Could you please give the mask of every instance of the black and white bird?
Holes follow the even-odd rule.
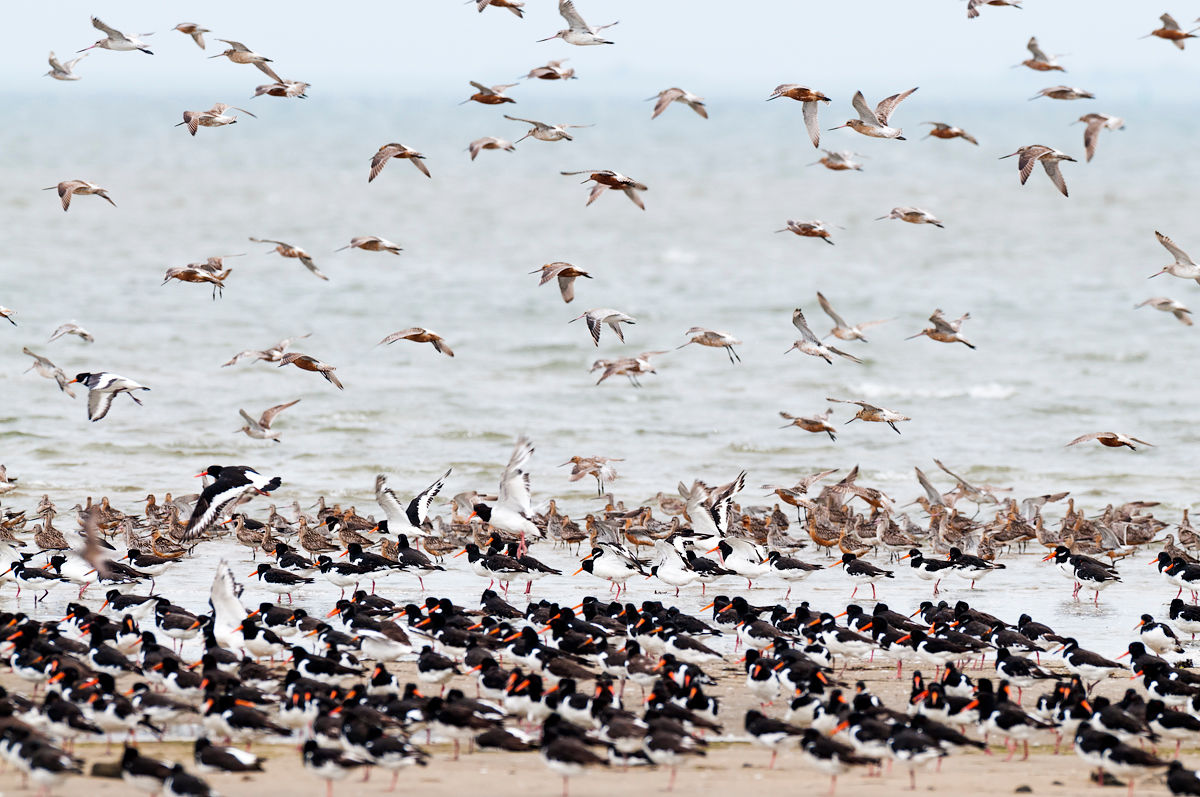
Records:
[[[844,553],[841,559],[828,566],[830,568],[842,565],[846,573],[854,580],[855,587],[851,595],[852,599],[860,586],[865,583],[870,583],[872,590],[872,597],[876,598],[875,582],[885,578],[894,578],[893,571],[883,569],[876,566],[871,563],[859,558],[854,553]]]
[[[803,736],[805,732],[802,728],[764,715],[757,710],[753,709],[746,712],[744,720],[744,728],[756,743],[771,749],[772,754],[768,769],[773,768],[777,755],[779,747],[791,738]]]
[[[244,494],[251,493],[266,495],[280,486],[282,480],[278,476],[268,479],[249,466],[230,466],[212,465],[196,477],[207,476],[215,479],[201,493],[183,534],[183,542],[197,539],[216,523],[224,510]]]
[[[519,553],[523,555],[528,541],[542,539],[543,533],[531,520],[533,513],[531,498],[529,475],[526,468],[534,452],[533,443],[522,435],[517,441],[509,461],[501,477],[497,504],[490,506],[481,502],[472,505],[472,515],[480,517],[485,523],[496,529],[520,535]]]
[[[416,496],[406,505],[402,504],[398,497],[387,485],[387,476],[382,474],[377,475],[375,483],[376,500],[385,513],[387,526],[380,524],[381,530],[386,529],[395,534],[406,534],[420,537],[425,534],[423,526],[428,517],[428,510],[433,500],[439,493],[451,472],[449,468],[440,478]]]
[[[909,558],[911,567],[918,577],[924,580],[934,580],[934,594],[938,593],[941,579],[948,573],[954,570],[956,566],[953,562],[946,560],[925,558],[919,549],[913,548],[904,556],[900,557],[901,561]]]
[[[342,749],[321,747],[316,740],[310,739],[303,745],[303,767],[317,777],[325,780],[327,784],[327,797],[332,797],[332,781],[346,778],[353,770],[364,766],[368,766],[372,763],[347,754]]]
[[[965,553],[957,547],[951,547],[948,556],[948,560],[955,568],[955,572],[962,577],[971,581],[971,588],[973,589],[976,581],[996,570],[1007,568],[1004,564],[993,563],[976,556]]]
[[[67,384],[80,383],[88,388],[88,420],[95,422],[105,417],[118,393],[126,393],[139,406],[143,403],[134,395],[132,391],[151,389],[118,374],[103,372],[93,373],[81,372]]]

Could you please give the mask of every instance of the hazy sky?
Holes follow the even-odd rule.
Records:
[[[1101,100],[1191,102],[1195,97],[1169,97],[1157,86],[1160,77],[1196,77],[1200,43],[1182,53],[1165,40],[1137,38],[1158,26],[1159,5],[1123,0],[1028,0],[1024,10],[986,6],[980,19],[965,19],[965,0],[753,0],[746,2],[692,0],[577,0],[582,15],[594,25],[620,20],[608,33],[616,45],[580,48],[557,41],[535,43],[562,27],[554,0],[528,0],[523,21],[502,8],[477,13],[473,5],[450,0],[390,0],[386,2],[233,2],[229,0],[165,4],[156,0],[124,0],[114,3],[57,0],[51,3],[23,3],[18,16],[22,33],[0,49],[0,85],[6,92],[72,91],[89,94],[114,91],[249,87],[261,82],[254,68],[206,58],[219,46],[214,37],[235,39],[274,59],[281,76],[312,82],[314,91],[377,95],[464,94],[467,81],[508,82],[549,59],[570,58],[581,79],[571,89],[594,96],[631,93],[647,95],[674,84],[705,96],[764,98],[776,83],[799,82],[839,95],[860,88],[873,100],[914,85],[963,97],[968,90],[986,98],[1024,97],[1060,81],[1093,90]],[[80,83],[52,85],[43,75],[48,50],[64,56],[100,38],[88,22],[91,13],[127,32],[156,31],[148,41],[156,55],[96,51],[78,67]],[[1027,56],[1023,45],[1034,34],[1049,53],[1062,53],[1067,75],[1009,69]],[[207,53],[170,27],[181,21],[195,21],[212,30]],[[1187,29],[1200,8],[1169,8]]]

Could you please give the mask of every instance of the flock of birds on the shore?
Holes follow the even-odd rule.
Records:
[[[1111,505],[1090,517],[1064,492],[1016,500],[1000,487],[973,484],[934,459],[953,486],[946,491],[915,467],[925,525],[910,519],[892,497],[860,480],[857,466],[833,482],[834,470],[815,473],[790,486],[762,485],[774,506],[741,505],[746,473],[719,487],[699,481],[629,509],[608,494],[607,506],[574,521],[551,502],[539,512],[530,488],[531,442],[519,439],[493,496],[469,490],[453,496],[449,519],[432,511],[450,470],[406,503],[378,476],[374,495],[384,519],[319,500],[312,516],[299,503],[253,517],[247,503],[278,491],[285,481],[247,466],[209,466],[197,496],[148,498],[137,515],[89,498],[66,514],[79,530],[56,527],[61,512],[48,495],[31,508],[0,505],[0,589],[14,588],[15,611],[0,612],[0,654],[33,695],[0,689],[0,755],[46,792],[83,771],[75,742],[128,737],[118,772],[134,789],[176,797],[213,795],[201,772],[261,773],[265,761],[248,751],[252,741],[297,741],[304,769],[329,784],[375,766],[391,772],[394,789],[403,769],[432,761],[420,738],[514,752],[535,750],[563,783],[592,767],[656,766],[675,772],[720,733],[778,752],[791,749],[832,780],[856,767],[881,776],[884,760],[905,770],[915,790],[917,770],[1001,736],[1011,752],[1052,734],[1098,771],[1096,782],[1164,773],[1171,793],[1200,795],[1200,777],[1177,760],[1182,745],[1200,743],[1200,679],[1187,665],[1183,639],[1200,631],[1200,532],[1183,516],[1152,563],[1176,594],[1163,618],[1144,614],[1122,664],[1024,614],[1002,618],[937,598],[946,577],[966,590],[1007,565],[997,559],[1032,545],[1045,549],[1044,572],[1054,569],[1098,604],[1101,592],[1121,581],[1115,562],[1161,539],[1168,526],[1146,501]],[[822,571],[858,589],[909,576],[932,582],[933,597],[904,615],[879,602],[819,607],[788,603],[794,587]],[[179,605],[154,585],[201,546],[234,539],[255,562],[249,574],[220,563],[206,614]],[[89,421],[101,421],[122,392],[140,406],[147,385],[105,370],[69,375],[26,346],[32,369],[74,399],[73,383],[87,388]],[[797,307],[790,320],[801,337],[789,348],[827,362],[863,360],[824,341],[868,342],[865,331],[892,319],[850,324],[819,291],[815,300],[834,325],[822,338]],[[932,679],[913,672],[911,697],[901,705],[840,679],[876,659],[936,668]],[[438,572],[466,568],[488,582],[477,605],[457,595],[401,601],[387,596],[399,573],[436,592]],[[857,116],[839,126],[873,139],[906,140],[892,118],[915,87],[870,105],[860,90],[849,102]],[[279,77],[272,60],[236,40],[218,39],[227,49],[211,57],[254,67],[270,78],[253,95],[304,99],[309,83]],[[224,367],[247,361],[297,367],[344,389],[333,365],[289,349],[302,335],[234,354]],[[584,573],[607,583],[615,595],[568,606],[533,596],[535,580]],[[528,129],[516,142],[492,135],[469,142],[470,159],[524,142],[569,142],[581,124],[551,123],[503,114]],[[648,185],[608,168],[561,172],[590,184],[586,204],[618,191],[643,211]],[[1051,147],[1032,143],[1014,151],[1022,186],[1039,163],[1057,190],[1068,196],[1061,165],[1078,159]],[[718,592],[701,617],[653,598],[633,603],[623,593],[643,578],[672,591]],[[781,83],[766,99],[795,100],[813,147],[820,149],[819,108],[833,99],[808,86]],[[164,280],[204,285],[220,297],[232,271],[222,255],[167,270]],[[135,742],[202,728],[191,764],[144,757]],[[731,720],[711,693],[730,665],[730,637],[744,694],[760,705]],[[256,114],[220,101],[208,109],[183,111],[180,124],[193,136]],[[935,309],[926,327],[909,336],[976,349],[962,332],[969,317]],[[387,142],[369,157],[368,184],[399,159],[432,178],[425,154],[404,144]],[[558,0],[567,27],[548,38],[579,46],[614,44],[584,20],[571,0]],[[600,382],[623,375],[636,387],[664,350],[594,362]],[[637,318],[614,308],[591,308],[579,315],[596,347],[606,326],[621,343]],[[570,305],[587,270],[554,261],[531,271]],[[595,479],[599,495],[617,478],[616,458],[575,456],[567,480]],[[275,420],[298,399],[254,413],[239,409],[248,437],[280,442]],[[742,341],[730,332],[693,326],[682,343],[723,350],[735,366]],[[679,103],[707,120],[705,98],[673,86],[651,97],[653,119]],[[141,35],[126,34],[92,18],[105,37],[87,49],[153,54]],[[1093,160],[1102,131],[1123,129],[1120,117],[1092,112],[1080,117],[1087,163]],[[1200,282],[1200,267],[1170,237],[1154,233],[1174,260],[1157,273]],[[855,398],[827,398],[857,408],[851,419],[897,427],[908,415]],[[81,178],[52,185],[66,213],[77,195],[117,204],[105,188]],[[809,415],[780,412],[785,426],[837,438],[831,408]],[[586,550],[573,574],[539,561],[529,548],[553,545]],[[307,250],[286,241],[252,237],[322,280],[330,280]],[[378,341],[423,343],[453,359],[451,344],[431,329],[409,326]],[[1134,449],[1151,443],[1121,432],[1086,433],[1067,443]],[[1096,683],[1129,672],[1142,684],[1117,702],[1093,693]],[[505,106],[512,86],[473,82],[467,102]],[[829,224],[790,218],[779,231],[834,243]],[[738,594],[744,581],[787,588],[780,602],[759,605]],[[378,235],[358,235],[340,248],[401,255],[401,246]],[[880,218],[945,228],[927,209],[900,206]],[[1038,72],[1064,71],[1031,37],[1023,66]],[[342,591],[333,606],[313,606],[304,592],[319,577]],[[1193,36],[1165,13],[1153,35],[1181,48]],[[862,170],[851,151],[824,150],[818,163],[833,171]],[[1155,296],[1141,303],[1191,325],[1190,310],[1176,299]],[[929,121],[931,138],[980,143],[956,124]],[[1062,85],[1043,89],[1030,99],[1092,100],[1085,89]],[[51,591],[77,588],[61,620],[44,612]],[[529,71],[532,80],[570,80],[564,58]],[[76,81],[73,60],[49,59],[52,79]],[[206,51],[205,27],[181,22],[173,28]],[[49,337],[95,341],[86,329],[69,321]],[[516,0],[472,0],[478,8],[524,13]],[[1021,6],[1016,0],[967,0],[969,19],[986,6]],[[1059,528],[1048,527],[1043,508],[1067,501]],[[0,497],[22,488],[0,465]],[[817,565],[797,553],[811,545],[834,560]],[[508,602],[512,583],[525,582],[526,607]],[[243,589],[276,596],[246,610]],[[1174,761],[1142,746],[1176,741]],[[415,683],[403,683],[391,672],[412,662]],[[1027,703],[1021,692],[1041,681],[1049,690]],[[975,665],[991,664],[992,678],[967,676]],[[629,681],[641,688],[640,700],[623,700]],[[895,563],[867,561],[883,552]]]
[[[0,696],[0,754],[47,791],[81,768],[71,751],[75,740],[203,728],[194,750],[200,772],[255,772],[264,766],[257,756],[218,743],[297,740],[305,769],[328,783],[374,765],[392,772],[431,761],[417,735],[487,748],[538,751],[547,766],[566,780],[590,767],[646,765],[676,768],[707,748],[706,733],[761,744],[773,753],[795,747],[805,761],[833,778],[860,766],[877,775],[884,759],[906,770],[915,789],[916,770],[999,736],[1010,749],[1053,734],[1104,775],[1133,779],[1166,770],[1174,794],[1200,794],[1200,777],[1177,761],[1182,744],[1200,742],[1200,678],[1189,668],[1182,640],[1200,630],[1200,608],[1178,596],[1200,590],[1199,533],[1184,516],[1153,563],[1177,593],[1163,618],[1145,614],[1120,663],[1024,614],[1004,619],[936,597],[941,579],[957,576],[975,583],[1005,566],[996,555],[1029,544],[1041,545],[1061,575],[1095,594],[1119,581],[1115,563],[1168,528],[1145,502],[1108,508],[1095,520],[1070,505],[1058,531],[1045,529],[1042,507],[1070,498],[1065,494],[999,499],[1002,488],[972,485],[937,463],[957,483],[944,494],[917,468],[928,529],[898,513],[890,496],[858,482],[857,470],[816,490],[833,472],[814,473],[792,487],[762,486],[799,514],[738,504],[746,473],[719,487],[697,482],[635,508],[613,501],[578,525],[550,505],[534,512],[529,468],[534,446],[520,438],[493,497],[469,490],[452,497],[449,522],[430,511],[452,473],[448,471],[406,503],[378,475],[374,489],[383,520],[319,500],[311,517],[296,503],[292,519],[272,505],[261,520],[246,505],[283,485],[245,466],[209,466],[199,495],[148,497],[142,513],[126,514],[104,498],[71,508],[78,528],[66,533],[53,524],[60,511],[47,495],[32,510],[0,509],[0,584],[11,583],[33,608],[0,613],[1,652],[18,678],[34,684],[33,697],[11,691]],[[933,583],[934,595],[909,616],[876,601],[872,607],[788,605],[793,585],[838,565],[854,592],[907,571]],[[258,561],[241,586],[226,559],[219,563],[206,614],[193,612],[153,586],[197,547],[229,534]],[[527,552],[549,544],[588,549],[577,571],[611,583],[612,600],[590,596],[574,607],[531,596],[523,609],[508,602],[510,583],[566,574]],[[768,581],[789,587],[781,602],[755,605],[742,595],[716,595],[699,617],[653,599],[636,604],[621,594],[640,576],[676,589]],[[149,794],[208,796],[212,787],[181,763],[146,758],[130,743],[121,760],[120,777]],[[404,602],[390,575],[416,576],[421,590],[463,555],[485,586],[478,607],[461,605],[462,595]],[[935,668],[933,680],[916,671],[908,705],[888,705],[865,686],[839,680],[880,658]],[[751,708],[734,724],[719,714],[719,699],[706,692],[730,665],[726,635],[733,636]],[[576,458],[569,478],[595,477],[598,488],[618,477],[612,462]],[[1117,702],[1092,692],[1097,683],[1128,671],[1142,683]],[[36,616],[52,588],[78,587],[61,620]],[[342,590],[331,608],[303,600],[316,577]],[[809,545],[842,552],[831,564],[808,563],[794,554]],[[1134,743],[1173,741],[1177,760],[1168,761]],[[243,588],[289,600],[244,608]],[[997,506],[992,522],[973,520],[958,505]],[[400,683],[388,667],[415,660],[415,683]],[[964,669],[989,659],[996,675],[973,682]],[[1021,693],[1041,680],[1052,687],[1030,706]],[[866,560],[873,550],[892,554],[894,570]],[[2,471],[0,494],[18,491],[20,480]],[[627,680],[642,688],[641,701],[622,702]],[[86,593],[96,583],[106,587],[102,602]],[[419,693],[432,684],[443,687],[437,698]],[[779,718],[764,712],[777,704],[787,707]],[[1059,652],[1061,669],[1041,656]]]

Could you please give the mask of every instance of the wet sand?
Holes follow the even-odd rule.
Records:
[[[691,759],[679,768],[675,790],[681,794],[727,795],[748,786],[774,794],[823,794],[829,790],[829,777],[806,764],[794,747],[782,749],[774,770],[767,769],[771,751],[747,741],[741,723],[746,710],[756,704],[745,690],[741,667],[730,658],[707,671],[719,682],[707,691],[721,699],[722,734],[713,739],[705,757]],[[1010,795],[1020,786],[1029,786],[1034,794],[1065,795],[1096,794],[1086,766],[1067,745],[1061,754],[1053,756],[1054,735],[1048,731],[1035,740],[1029,761],[1007,761],[1003,744],[992,744],[992,755],[974,752],[954,754],[944,759],[941,772],[917,770],[917,790],[949,794]],[[454,762],[450,743],[425,743],[424,732],[417,732],[412,739],[432,754],[428,766],[402,769],[397,789],[436,797],[558,795],[562,779],[545,767],[537,753],[465,752]],[[325,783],[303,770],[295,744],[255,744],[252,751],[266,758],[266,772],[254,775],[205,775],[212,788],[224,795],[324,794]],[[670,775],[668,768],[634,767],[625,772],[615,768],[592,769],[571,781],[569,793],[578,797],[610,797],[615,793],[638,794],[665,791]],[[860,679],[892,708],[903,709],[911,685],[907,663],[902,680],[895,679],[895,663],[876,659],[875,663],[849,669],[840,679],[851,687]],[[869,777],[860,769],[838,778],[838,795],[886,795],[909,789],[907,770],[896,768],[880,777]],[[119,780],[78,776],[67,781],[56,793],[120,795],[141,793]],[[335,795],[387,793],[392,773],[376,768],[365,785],[357,773],[334,785]],[[191,741],[140,742],[142,753],[180,762],[193,772]],[[95,761],[116,761],[121,753],[118,743],[106,754],[102,744],[78,744],[76,754],[87,761],[86,772]],[[1128,677],[1111,677],[1093,692],[1117,699],[1130,684]],[[1135,794],[1167,794],[1162,781],[1150,777],[1138,782]],[[0,775],[0,793],[17,792],[22,778],[10,769]],[[400,681],[416,680],[413,663],[388,665]],[[474,695],[474,679],[458,675],[450,684]],[[629,708],[636,709],[640,693],[631,683],[624,697]],[[1193,766],[1200,762],[1200,751],[1185,748],[1181,760]],[[27,689],[27,684],[5,673],[0,685]],[[990,660],[983,670],[968,671],[973,678],[994,676]],[[1043,690],[1031,688],[1023,697],[1028,707]],[[783,716],[784,702],[763,709],[773,716]],[[1044,656],[1042,662],[1058,672],[1061,668]],[[135,679],[121,679],[123,689]],[[189,729],[179,726],[180,737]]]

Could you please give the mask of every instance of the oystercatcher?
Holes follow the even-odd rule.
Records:
[[[805,731],[801,728],[766,716],[757,710],[751,709],[746,712],[744,720],[744,728],[756,743],[771,749],[772,753],[768,769],[773,769],[779,747],[791,738],[805,736]]]
[[[850,746],[827,737],[815,728],[809,728],[802,733],[801,748],[804,757],[810,764],[831,776],[831,795],[835,794],[837,776],[858,765],[879,766],[879,759],[860,755]]]
[[[975,589],[975,582],[997,569],[1006,569],[1005,564],[990,562],[979,557],[967,554],[957,547],[951,547],[948,556],[948,560],[956,569],[957,574],[971,581],[971,588]]]
[[[911,568],[915,571],[918,577],[924,580],[934,580],[934,595],[938,594],[940,581],[945,574],[943,571],[949,571],[956,567],[952,561],[929,559],[924,557],[920,550],[913,548],[904,556],[900,557],[901,561],[909,558]]]
[[[387,476],[382,474],[377,475],[375,485],[377,502],[384,511],[387,519],[379,523],[378,530],[383,533],[410,534],[423,537],[427,532],[423,528],[428,518],[429,507],[444,485],[452,469],[448,469],[440,478],[416,496],[406,505],[402,504],[398,497],[387,485]]]
[[[105,417],[117,395],[123,392],[141,407],[142,403],[132,392],[136,390],[151,390],[132,380],[114,373],[102,372],[92,373],[85,372],[77,374],[68,384],[83,383],[88,389],[88,420],[95,422]]]
[[[280,486],[282,480],[278,476],[268,479],[249,466],[228,466],[212,465],[196,477],[208,476],[214,479],[201,493],[180,539],[185,542],[197,539],[216,523],[224,510],[243,495],[251,492],[265,496]]]
[[[883,569],[861,559],[852,553],[844,553],[841,559],[828,566],[830,568],[842,565],[845,571],[855,582],[855,587],[850,598],[853,598],[861,584],[870,583],[872,590],[872,597],[876,598],[875,583],[884,578],[894,578],[893,571]]]
[[[321,747],[315,739],[309,739],[303,746],[303,767],[317,777],[325,780],[327,784],[327,797],[332,797],[333,792],[332,781],[343,779],[356,769],[366,766],[370,766],[371,762],[354,757],[337,748]]]
[[[289,603],[293,602],[292,591],[299,586],[313,583],[314,579],[299,575],[284,569],[273,567],[268,563],[259,563],[255,570],[247,575],[251,578],[256,577],[265,589],[280,595],[288,595]]]

